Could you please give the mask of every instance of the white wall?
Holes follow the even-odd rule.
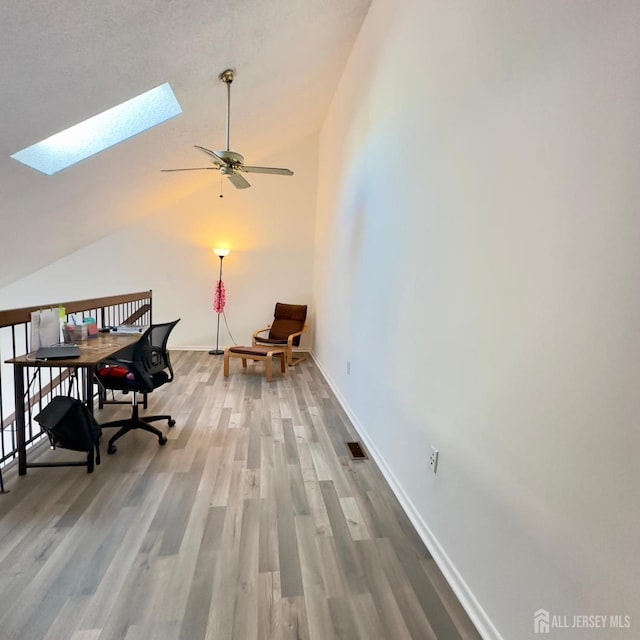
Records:
[[[220,176],[214,172],[166,174],[167,182],[172,181],[176,190],[168,199],[169,205],[158,202],[154,213],[0,290],[0,308],[11,308],[153,289],[154,319],[159,322],[182,317],[172,336],[171,347],[211,348],[215,345],[217,317],[212,308],[213,294],[219,271],[219,258],[211,252],[212,247],[223,246],[232,249],[223,262],[223,278],[227,294],[225,313],[233,337],[238,344],[249,344],[253,330],[266,326],[272,318],[275,301],[311,304],[317,138],[312,137],[255,164],[291,167],[294,177],[251,174],[248,178],[252,185],[250,189],[236,190],[225,178],[222,186],[224,198],[220,198]],[[233,344],[221,318],[220,346]],[[156,194],[146,194],[140,204],[149,208]],[[303,347],[310,345],[310,336],[305,336]]]
[[[640,4],[626,1],[569,1],[375,0],[355,47],[321,135],[316,233],[316,357],[486,638],[520,640],[534,636],[534,612],[542,607],[572,623],[574,615],[631,615],[631,630],[552,629],[552,638],[640,638],[640,474],[639,470],[640,256],[640,180],[640,84],[638,75]],[[440,468],[435,476],[426,469],[430,444],[440,449]]]

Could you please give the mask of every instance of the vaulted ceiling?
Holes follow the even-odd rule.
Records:
[[[237,71],[232,88],[231,147],[242,151],[247,163],[254,164],[318,131],[371,0],[234,0],[82,0],[4,0],[0,5],[0,198],[0,288],[141,216],[148,215],[173,193],[161,168],[204,166],[194,144],[216,149],[224,148],[226,101],[225,87],[217,77],[227,67]],[[170,82],[184,113],[169,121],[50,177],[10,159],[13,153],[165,82]]]

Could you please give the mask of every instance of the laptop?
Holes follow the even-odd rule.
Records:
[[[61,346],[41,347],[35,352],[35,360],[44,360],[67,359],[76,358],[80,356],[80,348],[76,345],[59,345]]]

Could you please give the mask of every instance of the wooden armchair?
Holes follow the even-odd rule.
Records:
[[[280,346],[286,349],[287,362],[289,366],[294,366],[306,359],[303,357],[293,358],[293,348],[299,346],[301,336],[308,328],[306,324],[307,305],[276,303],[273,322],[265,328],[256,330],[253,334],[252,346]]]

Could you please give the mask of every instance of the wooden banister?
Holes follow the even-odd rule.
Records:
[[[43,304],[36,306],[5,310],[0,310],[0,327],[5,327],[31,321],[31,312],[61,306],[64,307],[67,314],[77,313],[83,311],[102,308],[125,303],[147,299],[152,297],[152,290],[141,292],[89,299],[55,303]]]

